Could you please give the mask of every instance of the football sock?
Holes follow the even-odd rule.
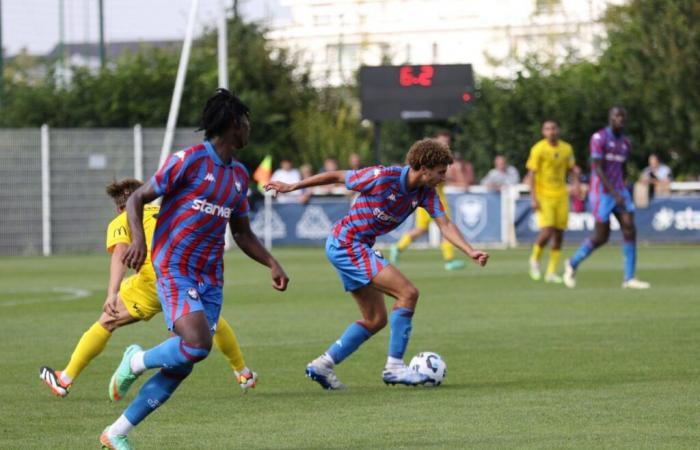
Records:
[[[408,234],[403,234],[399,240],[396,245],[397,249],[401,252],[403,251],[411,245],[412,241],[412,237]]]
[[[552,249],[550,253],[549,262],[548,261],[547,272],[548,274],[552,274],[556,273],[560,258],[561,252],[561,250],[557,249],[558,250]]]
[[[594,247],[590,239],[585,239],[581,245],[570,260],[570,264],[574,269],[594,251]]]
[[[356,322],[349,325],[340,338],[331,345],[327,351],[327,353],[335,364],[338,364],[359,348],[362,343],[363,343],[372,336],[371,332],[359,322]]]
[[[123,413],[110,427],[108,434],[113,436],[118,435],[127,435],[135,426],[126,418]]]
[[[541,257],[542,249],[542,247],[537,244],[534,244],[532,248],[531,259],[536,261],[539,262]]]
[[[143,358],[144,366],[149,369],[159,367],[167,369],[190,365],[206,358],[210,350],[192,346],[183,340],[178,336],[173,336],[160,344],[144,352]]]
[[[132,372],[136,374],[140,374],[144,372],[146,368],[144,361],[144,357],[145,351],[139,351],[133,355],[130,361],[130,367]]]
[[[111,336],[113,334],[107,330],[99,323],[95,322],[81,337],[71,356],[69,363],[62,372],[66,375],[66,379],[70,379],[69,384],[73,379],[77,378],[84,369],[91,361],[94,358],[102,352]],[[62,383],[64,381],[62,376]]]
[[[138,394],[124,412],[124,416],[132,426],[138,425],[142,420],[168,400],[171,395],[181,383],[191,372],[194,364],[192,363],[174,368],[162,369],[156,373],[143,384]]]
[[[414,311],[410,309],[402,307],[400,307],[393,310],[390,317],[390,325],[391,327],[389,345],[389,356],[393,358],[403,359],[403,357],[409,341],[412,328],[412,319]]]
[[[224,318],[220,317],[217,324],[216,331],[213,337],[213,343],[225,356],[233,370],[240,373],[246,366],[237,338],[235,333],[231,326]]]
[[[634,278],[636,269],[636,241],[623,241],[622,248],[624,260],[624,282]]]
[[[452,261],[454,258],[454,246],[448,241],[443,239],[441,243],[441,248],[443,259],[446,262]]]
[[[385,368],[390,369],[400,368],[405,366],[404,360],[402,359],[396,358],[389,356],[387,359],[387,364],[386,362]]]

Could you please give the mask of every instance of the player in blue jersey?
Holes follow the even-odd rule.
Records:
[[[227,222],[231,227],[236,243],[250,258],[270,268],[273,288],[284,291],[289,280],[280,265],[261,244],[250,228],[247,203],[248,173],[234,157],[236,151],[247,145],[250,131],[249,110],[238,98],[225,89],[219,89],[206,103],[202,116],[202,128],[205,132],[205,142],[172,155],[150,181],[137,190],[129,198],[126,209],[133,240],[123,258],[123,263],[136,270],[140,269],[147,254],[142,219],[144,205],[159,197],[163,198],[153,238],[152,259],[157,278],[157,290],[167,325],[173,336],[155,347],[145,351],[138,345],[129,346],[109,383],[109,395],[112,400],[121,400],[135,380],[148,369],[161,369],[143,384],[137,396],[118,419],[101,434],[100,440],[104,448],[121,450],[131,449],[126,435],[149,414],[165,402],[192,370],[194,364],[206,358],[212,346],[212,337],[222,304],[224,239]]]
[[[444,237],[482,266],[487,263],[489,255],[473,248],[466,242],[457,228],[446,216],[435,187],[445,180],[446,167],[453,162],[449,148],[445,144],[433,139],[423,139],[413,144],[407,155],[407,167],[388,167],[376,166],[354,171],[332,171],[313,176],[292,185],[275,181],[266,185],[266,189],[284,193],[310,187],[344,182],[347,188],[360,193],[347,215],[335,224],[326,242],[326,255],[337,271],[346,291],[351,292],[360,310],[361,320],[351,324],[327,351],[307,365],[306,374],[326,389],[344,389],[333,368],[358,349],[360,345],[390,322],[391,329],[387,362],[383,374],[384,383],[391,384],[419,385],[430,379],[406,367],[403,359],[412,328],[412,319],[419,296],[418,289],[394,266],[373,249],[376,237],[390,232],[411,215],[416,208],[422,207],[433,217]],[[385,294],[395,298],[393,310],[389,318],[384,301]]]
[[[576,286],[575,274],[578,267],[593,251],[607,242],[610,234],[610,217],[613,213],[620,224],[623,236],[624,277],[622,287],[634,289],[648,289],[650,284],[635,278],[636,264],[636,229],[634,221],[634,205],[624,182],[625,174],[625,165],[631,151],[631,144],[623,132],[627,115],[626,110],[619,105],[609,109],[608,119],[609,125],[593,134],[590,141],[591,163],[591,182],[589,198],[589,204],[595,219],[594,235],[583,242],[571,259],[566,261],[563,281],[567,287],[572,288]]]

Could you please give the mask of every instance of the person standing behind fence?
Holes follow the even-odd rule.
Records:
[[[507,160],[505,156],[501,155],[497,155],[494,159],[494,166],[481,181],[481,185],[486,186],[488,190],[493,190],[497,191],[508,185],[517,185],[520,181],[520,175],[515,167],[507,164]]]
[[[273,181],[279,181],[290,184],[299,182],[302,178],[299,170],[294,167],[292,162],[288,159],[282,159],[280,162],[280,167],[272,174],[271,179]],[[287,194],[277,196],[277,201],[281,203],[289,203],[298,202],[301,194],[298,192]]]
[[[579,265],[596,249],[607,242],[610,234],[610,215],[614,214],[619,221],[623,236],[624,277],[622,287],[636,289],[648,289],[650,284],[635,278],[636,264],[636,229],[634,221],[634,204],[624,182],[625,165],[631,152],[631,144],[623,132],[627,115],[626,110],[620,106],[614,106],[609,111],[608,117],[609,125],[593,134],[590,141],[591,163],[591,187],[589,201],[595,220],[594,234],[583,242],[571,259],[566,261],[563,281],[570,289],[576,286],[575,275]]]
[[[543,249],[551,239],[550,257],[544,281],[548,283],[562,283],[562,279],[556,272],[560,256],[564,232],[568,224],[569,202],[566,182],[567,172],[572,174],[574,185],[578,185],[578,178],[574,170],[575,164],[574,154],[571,145],[560,139],[560,131],[558,122],[553,119],[546,119],[542,125],[542,134],[544,138],[538,142],[532,147],[526,164],[531,194],[531,207],[536,212],[540,232],[534,244],[529,261],[531,278],[536,281],[541,280],[540,260]]]

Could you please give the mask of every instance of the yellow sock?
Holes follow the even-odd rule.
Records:
[[[537,244],[534,244],[532,250],[531,259],[532,259],[538,262],[540,261],[542,251],[542,247]]]
[[[547,269],[547,273],[556,273],[560,257],[561,251],[562,250],[551,250],[550,255],[549,261]]]
[[[401,253],[403,251],[411,245],[412,241],[412,237],[408,234],[404,234],[399,240],[396,244],[398,249]]]
[[[224,355],[233,369],[238,372],[242,371],[246,366],[237,338],[234,331],[227,321],[222,317],[220,317],[217,324],[217,328],[213,339],[216,346]]]
[[[82,336],[72,354],[69,362],[63,372],[74,381],[91,361],[103,351],[108,341],[111,337],[112,333],[107,330],[99,323],[95,322]]]
[[[444,239],[441,243],[441,249],[444,261],[448,262],[454,259],[454,247],[449,241],[445,240]]]

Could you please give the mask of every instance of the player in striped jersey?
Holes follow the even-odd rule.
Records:
[[[574,288],[576,284],[575,276],[577,268],[593,251],[607,242],[610,234],[610,215],[614,214],[619,221],[623,236],[624,277],[622,287],[634,289],[648,289],[650,284],[635,278],[636,264],[636,229],[634,221],[634,205],[624,182],[625,166],[631,150],[631,144],[623,132],[627,115],[626,110],[620,106],[614,106],[609,111],[609,126],[594,133],[590,140],[591,162],[592,169],[589,201],[595,220],[594,235],[583,242],[571,259],[566,261],[563,280],[567,287]]]
[[[383,374],[384,383],[414,385],[426,383],[428,378],[406,367],[403,358],[412,328],[412,319],[419,295],[418,289],[394,266],[372,249],[376,238],[393,230],[419,207],[425,208],[438,225],[443,236],[480,265],[486,265],[489,255],[482,251],[475,250],[465,241],[457,228],[446,216],[435,187],[444,180],[447,167],[453,160],[448,146],[433,139],[425,139],[415,142],[407,154],[408,165],[404,167],[388,167],[376,166],[354,171],[332,171],[316,175],[291,185],[280,182],[270,182],[265,189],[284,193],[309,187],[344,182],[347,188],[360,193],[347,215],[335,224],[326,242],[326,255],[337,271],[346,291],[351,292],[360,310],[361,320],[351,324],[337,341],[330,346],[327,351],[309,364],[306,370],[307,375],[326,389],[344,389],[333,368],[355,351],[360,345],[385,326],[388,318],[384,300],[385,293],[396,299],[389,321],[391,329],[387,362]]]
[[[226,224],[230,224],[237,246],[252,259],[270,268],[273,288],[285,291],[288,279],[281,266],[260,243],[250,229],[247,198],[248,172],[234,157],[235,152],[247,145],[250,131],[249,110],[238,98],[225,89],[219,89],[206,103],[201,117],[206,141],[171,156],[149,182],[132,194],[127,203],[127,214],[132,234],[132,241],[123,258],[124,265],[137,270],[143,265],[147,251],[142,221],[144,205],[162,196],[162,203],[153,237],[152,260],[157,277],[157,289],[167,326],[174,335],[155,347],[145,351],[138,345],[129,345],[109,384],[109,396],[113,400],[124,398],[130,386],[147,369],[160,368],[158,372],[143,384],[137,396],[118,419],[101,434],[100,440],[104,448],[121,450],[131,449],[126,435],[147,416],[166,401],[192,370],[195,364],[208,356],[223,300],[223,255]]]

